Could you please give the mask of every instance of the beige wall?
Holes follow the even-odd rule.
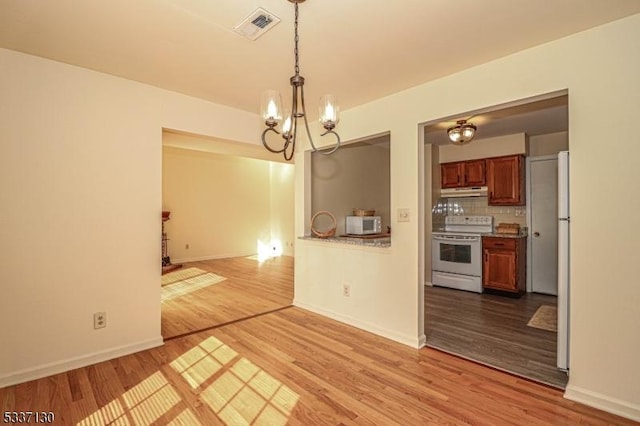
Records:
[[[569,145],[572,153],[571,176],[572,185],[571,334],[571,373],[566,396],[640,420],[640,335],[638,331],[640,290],[635,263],[639,233],[628,228],[640,206],[640,185],[629,185],[637,180],[636,158],[640,155],[640,146],[634,138],[617,138],[614,150],[605,141],[611,140],[611,129],[632,135],[640,103],[640,56],[628,54],[637,50],[636,40],[640,39],[640,14],[503,58],[379,100],[344,112],[338,130],[345,141],[390,130],[391,138],[391,179],[392,247],[382,252],[359,249],[347,250],[329,243],[298,242],[296,253],[295,303],[400,341],[418,346],[424,339],[419,317],[423,286],[419,279],[422,263],[419,246],[424,244],[417,221],[398,223],[395,214],[396,208],[409,207],[414,218],[419,209],[420,190],[429,198],[431,186],[421,184],[422,155],[418,143],[418,124],[469,111],[567,89],[569,94]],[[302,155],[297,156],[296,198],[303,199],[307,164]],[[297,201],[296,230],[300,233],[307,218],[304,205]],[[616,211],[613,221],[610,205],[601,200],[627,199],[626,209]],[[352,280],[352,298],[342,296],[340,288],[342,280]],[[428,243],[425,247],[425,257],[431,256]]]
[[[294,173],[295,167],[291,164],[286,164],[270,162],[270,217],[271,241],[282,243],[282,255],[293,256],[295,244],[294,223]]]
[[[441,181],[439,154],[439,146],[429,144],[424,147],[424,188],[431,187],[430,196],[424,196],[423,218],[424,226],[424,239],[429,245],[431,238],[431,234],[434,224],[432,213],[432,208],[436,203],[439,198],[438,195],[440,193]],[[422,254],[424,261],[424,279],[420,280],[431,286],[432,261],[430,250]]]
[[[344,234],[346,217],[353,214],[353,209],[357,208],[376,211],[375,215],[381,216],[382,228],[386,233],[386,228],[390,223],[390,211],[389,207],[390,195],[389,169],[390,165],[389,150],[389,135],[369,141],[365,141],[343,146],[335,153],[329,156],[320,153],[312,154],[311,179],[311,206],[313,213],[320,211],[329,211],[335,216],[337,223],[337,235]],[[323,224],[319,216],[315,229],[326,230],[330,223]]]
[[[223,154],[270,161],[291,164],[285,161],[283,155],[274,154],[266,150],[261,144],[249,143],[240,143],[236,141],[225,140],[218,138],[177,132],[166,128],[163,132],[163,146],[167,146],[171,147],[218,154]]]
[[[507,135],[498,137],[479,139],[474,139],[471,143],[463,145],[456,145],[450,144],[439,146],[439,153],[440,163],[444,163],[494,157],[517,154],[528,154],[528,137],[524,132],[519,134]]]
[[[0,387],[163,344],[160,334],[160,267],[162,131],[165,127],[250,143],[258,140],[260,120],[257,116],[108,75],[0,48],[0,241],[0,343]],[[107,328],[93,331],[93,312],[107,311]]]
[[[537,156],[554,155],[561,151],[565,151],[568,150],[568,132],[559,132],[542,135],[534,136],[529,137],[529,156]]]
[[[282,170],[274,177],[279,179],[272,185],[272,163],[267,161],[174,148],[164,146],[163,151],[163,210],[171,210],[171,218],[165,225],[169,238],[169,253],[174,263],[208,259],[243,256],[257,253],[258,241],[266,247],[272,247],[272,228],[279,234],[284,232],[289,240],[280,240],[283,235],[274,236],[280,245],[291,253],[293,222],[284,223],[279,219],[285,215],[293,216],[293,173],[287,171],[292,165],[274,164]]]

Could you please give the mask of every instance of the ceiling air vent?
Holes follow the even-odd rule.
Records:
[[[280,22],[279,18],[267,11],[261,8],[258,8],[241,22],[233,28],[234,31],[242,36],[251,40],[255,40],[266,32]]]

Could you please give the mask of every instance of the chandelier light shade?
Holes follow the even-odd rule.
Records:
[[[320,136],[331,134],[337,139],[335,145],[320,149],[316,148],[310,132],[305,106],[304,89],[304,78],[300,74],[299,64],[298,5],[306,0],[287,0],[294,4],[295,15],[294,24],[294,57],[295,61],[294,74],[290,79],[292,91],[291,111],[283,111],[280,93],[274,90],[265,91],[262,96],[261,103],[261,115],[265,122],[266,128],[261,135],[262,142],[266,149],[274,153],[282,153],[286,161],[290,161],[293,157],[298,133],[298,123],[299,119],[303,120],[305,130],[313,151],[318,151],[323,154],[331,154],[339,148],[341,141],[339,136],[334,130],[339,120],[339,107],[333,94],[321,97],[319,107],[319,119],[325,130]],[[283,139],[281,147],[273,148],[266,140],[268,133],[280,134]]]
[[[467,143],[471,141],[475,135],[477,127],[471,123],[469,123],[465,120],[459,120],[455,126],[448,129],[447,131],[450,141],[454,144],[458,145],[462,145]]]
[[[274,90],[268,90],[263,93],[261,103],[261,114],[266,123],[274,123],[278,124],[282,119],[282,105],[280,93]]]
[[[325,95],[320,98],[319,111],[319,119],[323,126],[327,129],[333,129],[337,124],[339,120],[339,107],[334,96],[332,95]]]

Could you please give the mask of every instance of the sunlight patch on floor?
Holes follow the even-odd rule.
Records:
[[[243,425],[256,424],[285,425],[289,416],[299,399],[299,395],[245,358],[241,358],[201,393],[202,400],[228,425]]]
[[[175,282],[175,283],[163,286],[161,290],[161,301],[163,302],[177,298],[218,283],[227,279],[226,278],[212,273],[207,273],[202,275],[195,277]]]
[[[201,426],[202,424],[189,409],[185,409],[174,419],[166,425],[170,426],[182,426],[186,425],[193,426]]]
[[[161,280],[161,286],[163,286],[194,277],[207,273],[207,271],[197,268],[193,267],[189,268],[181,269],[171,272],[162,275]]]
[[[215,337],[210,336],[169,363],[170,367],[185,380],[194,393],[216,416],[219,420],[228,425],[285,425],[299,399],[299,395],[252,362]],[[188,408],[178,392],[163,373],[159,370],[79,422],[78,426],[95,426],[108,424],[123,425],[142,425],[159,424],[182,425],[202,425],[195,414]]]
[[[182,400],[177,392],[160,371],[158,371],[134,387],[81,421],[76,425],[87,426],[95,426],[108,424],[129,425],[146,425],[151,424],[167,413],[174,406]]]

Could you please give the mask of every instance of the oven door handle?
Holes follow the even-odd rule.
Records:
[[[468,236],[464,237],[450,236],[432,236],[433,240],[443,241],[454,242],[475,242],[480,241],[480,237],[472,237]]]

